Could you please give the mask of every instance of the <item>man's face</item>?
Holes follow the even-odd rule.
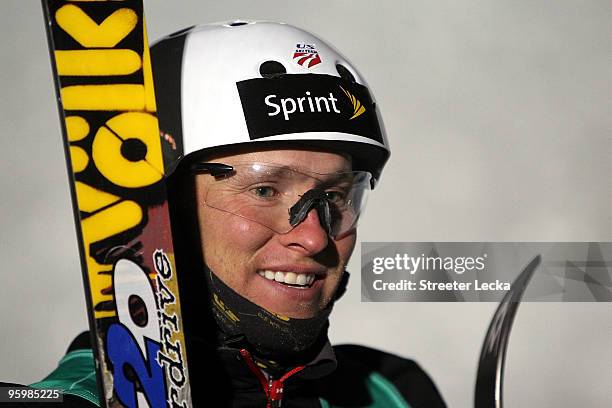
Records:
[[[221,182],[209,175],[197,175],[196,180],[199,225],[205,262],[222,281],[245,298],[269,311],[295,318],[310,318],[327,306],[335,293],[346,264],[355,246],[357,234],[353,231],[335,240],[330,237],[321,225],[316,210],[311,210],[303,221],[287,233],[279,233],[259,223],[207,205],[205,199],[213,184]],[[270,163],[279,166],[286,166],[303,171],[322,174],[351,171],[351,161],[344,156],[336,153],[305,150],[271,150],[216,157],[213,161],[230,165],[248,162]],[[315,277],[310,286],[300,288],[280,283],[262,276],[267,272],[291,272]],[[317,186],[304,184],[304,192]]]

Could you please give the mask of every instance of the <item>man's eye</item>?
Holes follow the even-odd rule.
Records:
[[[250,191],[258,197],[265,198],[270,198],[275,196],[279,193],[272,187],[266,186],[260,186],[252,189]]]
[[[343,201],[344,199],[344,195],[342,192],[338,191],[326,191],[325,193],[328,200],[333,203],[339,203]]]

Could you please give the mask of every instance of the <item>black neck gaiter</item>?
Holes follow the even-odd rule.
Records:
[[[333,307],[334,302],[344,291],[348,275],[345,271],[341,285],[338,289],[336,298],[313,318],[303,319],[290,318],[272,313],[241,296],[219,279],[207,266],[205,273],[211,309],[215,320],[220,330],[218,340],[221,346],[236,347],[246,347],[260,363],[270,368],[279,368],[291,366],[317,353],[327,340],[328,317]]]

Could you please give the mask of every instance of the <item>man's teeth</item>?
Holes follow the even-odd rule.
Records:
[[[314,282],[315,278],[315,274],[297,274],[293,272],[287,272],[264,270],[266,271],[258,271],[259,275],[269,280],[274,280],[278,282],[293,285],[306,286],[310,286]]]

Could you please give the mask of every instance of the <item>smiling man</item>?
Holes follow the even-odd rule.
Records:
[[[331,238],[317,211],[311,208],[312,204],[329,206],[331,227],[339,229],[343,217],[349,218],[358,211],[351,202],[369,188],[370,174],[365,172],[351,172],[351,159],[336,153],[302,150],[279,149],[234,155],[216,159],[233,167],[233,174],[222,180],[215,180],[211,177],[199,176],[196,183],[200,233],[201,237],[226,237],[214,240],[202,239],[202,250],[206,264],[226,284],[243,297],[267,310],[293,318],[311,319],[328,307],[335,293],[355,243],[354,217],[342,231],[331,231],[335,238]],[[291,208],[302,211],[303,218],[294,222],[292,227],[288,214]],[[300,202],[305,192],[318,192],[314,189],[321,189],[321,194],[312,200]],[[339,214],[331,215],[332,209]]]
[[[279,377],[291,366],[307,363],[320,352],[326,341],[327,320],[340,286],[346,283],[345,266],[355,246],[357,219],[372,181],[370,171],[353,171],[351,156],[313,147],[296,149],[256,145],[247,148],[253,152],[235,152],[204,161],[188,159],[171,179],[181,178],[179,191],[172,190],[175,205],[175,234],[181,244],[176,246],[179,269],[190,271],[188,288],[207,288],[209,304],[198,306],[199,310],[188,310],[187,314],[203,316],[202,309],[211,310],[219,330],[217,339],[222,344],[231,343],[237,351],[250,352],[247,358]],[[196,209],[190,209],[184,197],[195,196]],[[184,291],[184,299],[192,299],[196,292]],[[181,175],[181,169],[186,169],[197,176]],[[192,273],[195,265],[203,273]],[[235,150],[235,146],[223,150]]]
[[[164,38],[151,48],[161,129],[168,138],[167,167],[173,172],[169,179],[177,264],[189,344],[189,362],[195,406],[298,407],[358,406],[381,407],[436,407],[445,405],[432,382],[413,361],[356,345],[331,348],[327,335],[330,311],[345,289],[348,273],[345,269],[356,243],[356,227],[370,191],[375,187],[390,152],[378,110],[362,76],[347,59],[322,40],[291,25],[265,22],[233,22],[193,27]]]
[[[314,35],[286,24],[263,22],[233,22],[191,27],[161,39],[151,49],[160,127],[163,135],[172,227],[186,338],[193,407],[404,407],[441,407],[445,405],[433,382],[413,361],[358,345],[331,347],[327,334],[332,307],[345,290],[348,274],[345,268],[356,244],[357,222],[389,156],[388,143],[376,105],[362,76],[345,57]]]

